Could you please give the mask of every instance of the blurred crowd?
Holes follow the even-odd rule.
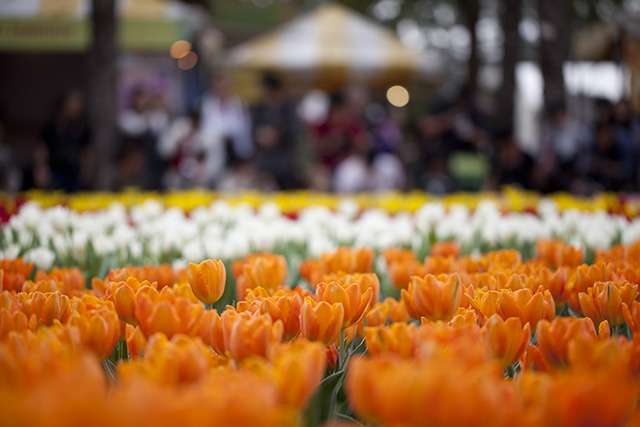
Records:
[[[469,92],[463,88],[452,98],[432,101],[428,110],[410,112],[409,107],[394,107],[381,97],[375,97],[364,87],[354,86],[323,97],[314,91],[298,103],[288,96],[282,81],[275,75],[266,74],[262,77],[259,100],[247,107],[234,93],[226,76],[219,74],[212,77],[207,91],[186,115],[174,116],[159,93],[150,92],[142,85],[134,89],[118,120],[120,139],[114,149],[115,159],[113,189],[117,190],[132,186],[144,189],[179,189],[197,186],[221,191],[256,190],[269,191],[305,188],[346,193],[373,191],[421,189],[437,194],[463,190],[492,190],[509,185],[546,192],[569,191],[578,194],[589,194],[599,190],[638,191],[640,181],[637,165],[640,160],[640,118],[633,114],[625,99],[614,104],[606,100],[595,100],[597,112],[594,122],[585,123],[572,118],[562,104],[554,105],[541,115],[539,149],[535,152],[524,152],[510,124],[502,123],[485,108],[479,108]],[[72,90],[58,101],[49,120],[43,125],[31,165],[24,170],[17,170],[2,135],[2,116],[0,120],[0,183],[4,189],[51,188],[71,192],[93,188],[97,160],[91,148],[91,129],[87,121],[83,93]]]

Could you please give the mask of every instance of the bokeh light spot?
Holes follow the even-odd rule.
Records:
[[[387,94],[387,99],[392,106],[399,107],[403,107],[408,104],[409,100],[409,93],[405,87],[399,85],[395,85],[388,89]]]
[[[183,70],[188,70],[192,68],[197,64],[198,60],[198,56],[194,52],[190,52],[185,56],[183,57],[178,60],[178,67]]]
[[[190,53],[191,49],[191,43],[185,40],[178,40],[171,45],[170,50],[170,54],[172,58],[179,59],[186,57]]]

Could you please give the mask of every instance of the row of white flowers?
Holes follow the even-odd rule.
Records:
[[[295,220],[284,216],[276,204],[265,204],[256,209],[249,205],[232,205],[220,200],[187,213],[176,207],[165,208],[160,202],[151,199],[128,210],[115,202],[106,210],[79,213],[62,206],[44,209],[34,202],[27,203],[3,226],[0,257],[11,258],[22,256],[34,262],[37,268],[46,270],[55,265],[95,265],[108,258],[110,266],[127,263],[151,263],[170,262],[177,268],[207,258],[231,260],[258,251],[288,252],[300,258],[330,251],[341,245],[364,246],[380,249],[396,246],[407,247],[420,251],[436,240],[456,240],[466,252],[475,253],[489,248],[533,246],[539,239],[555,237],[588,250],[603,249],[617,243],[631,243],[640,239],[640,219],[629,221],[622,217],[609,215],[605,212],[559,211],[554,201],[543,199],[538,206],[537,214],[521,213],[502,214],[492,201],[484,201],[473,211],[462,205],[445,206],[440,203],[427,203],[414,213],[390,214],[381,210],[371,209],[361,212],[353,200],[345,199],[335,211],[315,206],[303,209]]]

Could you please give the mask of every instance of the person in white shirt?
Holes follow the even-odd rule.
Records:
[[[215,187],[217,182],[224,172],[226,166],[231,160],[230,155],[236,160],[247,161],[253,153],[254,149],[251,136],[251,124],[248,112],[244,105],[236,96],[232,94],[227,79],[222,75],[218,74],[212,77],[210,91],[202,98],[201,110],[200,131],[208,137],[202,142],[206,160],[207,180],[209,186]]]

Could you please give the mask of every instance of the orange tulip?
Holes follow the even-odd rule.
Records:
[[[375,357],[383,353],[392,353],[404,358],[408,358],[412,357],[415,351],[415,325],[411,324],[395,323],[387,327],[368,327],[364,328],[366,348],[371,357]]]
[[[16,311],[12,313],[6,308],[0,308],[0,341],[8,337],[10,332],[18,332],[20,333],[29,330],[29,322],[27,317],[24,313],[20,311]]]
[[[410,282],[408,288],[401,290],[401,301],[404,305],[405,309],[411,318],[418,320],[420,319],[421,315],[416,306],[414,296],[414,291],[413,284],[414,283]]]
[[[378,276],[374,273],[360,273],[346,274],[339,272],[341,273],[332,273],[324,276],[323,281],[328,282],[335,281],[342,285],[357,284],[360,288],[362,293],[366,292],[367,288],[372,290],[372,302],[374,303],[378,301],[380,294],[380,284]]]
[[[364,318],[364,321],[354,325],[357,331],[357,335],[360,339],[364,337],[364,327],[367,326],[372,327],[385,325],[388,317],[388,313],[389,307],[385,304],[377,303],[368,311]]]
[[[341,303],[344,309],[344,322],[343,327],[345,328],[358,323],[362,320],[372,300],[372,289],[370,288],[363,293],[357,284],[351,284],[343,286],[336,282],[331,282],[327,283],[321,282],[316,286],[316,300],[319,302],[324,301],[330,304]]]
[[[313,393],[323,378],[327,362],[324,351],[324,347],[320,343],[307,342],[303,340],[281,347],[277,350],[278,354],[274,359],[273,363],[282,402],[299,410],[305,409]]]
[[[493,315],[487,321],[483,328],[487,335],[494,359],[499,365],[504,368],[514,364],[523,355],[529,344],[531,333],[530,325],[527,323],[523,328],[521,320],[516,317],[509,318],[505,321],[498,315]]]
[[[127,323],[131,323],[135,322],[135,294],[133,289],[129,286],[120,286],[116,291],[114,295],[114,303],[115,309],[121,320]]]
[[[535,331],[539,320],[545,319],[550,320],[555,317],[555,304],[550,292],[548,291],[532,293],[529,289],[522,289],[514,292],[501,292],[501,297],[500,306],[505,318],[512,317],[517,317],[521,319],[522,323],[530,323],[532,331]]]
[[[341,271],[345,273],[369,273],[372,269],[375,256],[373,250],[366,248],[360,248],[340,247],[332,253],[323,253],[320,257],[320,266],[325,273],[337,273]]]
[[[627,303],[622,303],[622,310],[623,316],[628,326],[630,331],[635,335],[640,329],[640,302],[636,301],[632,301],[631,309]]]
[[[141,355],[142,351],[146,348],[147,340],[139,327],[128,324],[126,326],[126,332],[125,334],[128,353],[132,359],[137,358]]]
[[[35,314],[38,320],[49,326],[53,323],[54,320],[58,320],[64,323],[68,319],[70,312],[70,306],[69,297],[60,293],[59,291],[46,293],[36,292],[27,295],[23,293],[19,294],[19,298],[23,298],[21,304],[24,312],[28,316]]]
[[[431,256],[448,257],[457,258],[460,253],[460,248],[456,242],[452,241],[441,241],[433,244],[430,249]]]
[[[330,345],[338,340],[343,324],[344,316],[345,312],[344,307],[341,303],[330,304],[324,301],[316,302],[310,298],[307,298],[302,306],[300,314],[300,323],[301,335],[309,340],[323,342],[326,346]]]
[[[278,320],[273,322],[268,315],[258,315],[246,316],[238,315],[230,329],[223,328],[226,349],[234,360],[240,361],[251,356],[258,356],[269,358],[272,347],[281,341],[283,336],[284,328],[282,321]]]
[[[455,260],[453,257],[431,256],[427,256],[424,261],[425,271],[429,274],[435,275],[448,274],[455,272]]]
[[[539,350],[546,364],[554,368],[562,368],[568,366],[569,362],[568,355],[568,351],[569,343],[578,336],[596,340],[596,331],[593,322],[588,318],[576,319],[578,318],[557,317],[551,322],[542,319],[538,324],[536,337]]]
[[[588,289],[587,293],[581,292],[578,296],[581,309],[584,315],[592,319],[595,324],[599,324],[606,319],[612,326],[617,326],[625,322],[623,314],[622,307],[623,303],[630,305],[639,296],[638,285],[627,283],[616,284],[609,282],[598,282],[593,287]]]
[[[201,262],[200,264],[189,263],[187,271],[188,280],[192,290],[196,297],[205,304],[210,305],[218,301],[222,296],[224,292],[226,280],[226,271],[223,261],[209,259]]]
[[[545,416],[542,425],[565,426],[627,426],[636,406],[637,388],[632,380],[618,369],[607,372],[574,372],[553,377],[548,388],[545,392],[546,397],[540,400],[541,404],[536,408]]]
[[[428,273],[424,265],[414,259],[408,260],[398,260],[387,264],[387,271],[391,282],[395,288],[400,289],[407,288],[412,276],[424,277]]]
[[[19,291],[22,287],[27,277],[29,277],[33,269],[33,263],[25,263],[21,257],[13,260],[5,259],[0,260],[0,292],[4,290],[11,291]]]
[[[569,300],[568,277],[567,269],[559,269],[554,272],[547,268],[541,268],[538,273],[537,282],[540,285],[545,289],[550,291],[556,306],[559,307],[565,304]]]
[[[517,418],[512,418],[515,405],[514,393],[493,368],[485,366],[472,370],[466,369],[456,364],[451,355],[436,362],[411,359],[399,359],[390,355],[382,355],[373,359],[357,358],[350,363],[345,383],[345,388],[348,399],[358,416],[374,425],[393,426],[500,426],[517,425]]]
[[[143,357],[128,364],[122,364],[119,368],[120,375],[125,385],[131,381],[134,374],[141,375],[159,384],[172,386],[184,384],[191,384],[204,381],[212,361],[211,353],[198,338],[191,338],[181,334],[175,335],[170,341],[163,334],[157,333],[150,338],[145,350]]]
[[[198,321],[204,310],[203,306],[199,304],[194,304],[185,298],[178,297],[171,301],[172,294],[166,294],[164,299],[162,293],[155,302],[145,293],[141,293],[142,287],[136,295],[136,305],[135,316],[139,326],[147,338],[157,332],[162,332],[169,338],[178,333],[187,333],[194,328]]]
[[[446,281],[442,281],[432,275],[427,274],[424,278],[412,277],[413,292],[413,296],[418,313],[422,316],[434,321],[442,320],[446,321],[451,319],[461,303],[462,297],[462,291],[458,276],[454,275],[449,276]]]
[[[382,303],[388,307],[388,316],[391,323],[406,323],[410,321],[411,317],[407,311],[405,307],[405,302],[402,300],[399,301],[393,298],[387,297]]]
[[[272,292],[285,283],[288,274],[288,270],[285,258],[281,255],[265,254],[260,254],[247,257],[239,264],[235,264],[234,271],[240,274],[236,274],[236,295],[239,300],[244,299],[248,290],[253,289],[260,286]]]
[[[36,271],[34,279],[36,282],[41,281],[54,281],[61,284],[61,292],[69,296],[76,295],[85,288],[85,278],[81,269],[77,267],[63,268],[53,267],[48,273],[40,270]]]
[[[92,351],[101,360],[107,358],[111,353],[121,335],[120,322],[117,313],[105,306],[98,309],[88,311],[83,316],[74,311],[69,320],[69,324],[78,327],[83,345]]]
[[[302,297],[298,294],[292,294],[290,295],[284,295],[276,297],[269,297],[264,299],[260,304],[260,312],[269,314],[274,321],[281,320],[284,326],[284,333],[283,337],[284,341],[289,341],[297,337],[300,332],[300,312],[303,302]]]
[[[417,261],[416,253],[409,249],[393,248],[389,248],[382,251],[381,253],[388,267],[392,263],[400,262]]]

